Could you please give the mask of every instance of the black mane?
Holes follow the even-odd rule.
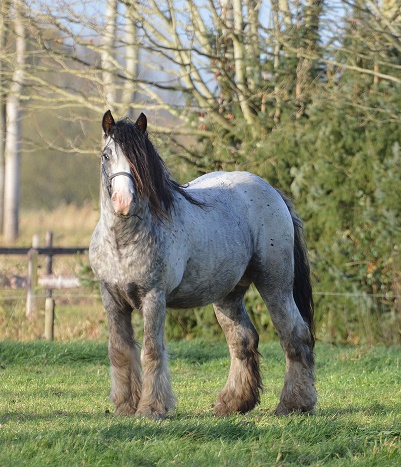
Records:
[[[112,135],[111,135],[114,140],[121,148],[131,167],[131,171],[135,181],[136,189],[140,197],[148,199],[150,210],[153,216],[160,221],[170,218],[170,214],[174,204],[174,194],[178,193],[193,204],[202,207],[204,206],[202,202],[198,201],[188,194],[184,186],[171,179],[170,174],[164,162],[159,155],[148,137],[147,132],[143,133],[136,124],[127,117],[116,122]]]

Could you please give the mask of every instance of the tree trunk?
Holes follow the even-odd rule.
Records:
[[[113,76],[114,64],[114,47],[116,35],[116,26],[117,16],[118,0],[108,0],[106,8],[105,19],[104,36],[102,45],[101,62],[103,73],[102,73],[104,97],[107,105],[110,110],[114,110],[116,102],[116,94]]]
[[[233,0],[233,25],[232,36],[234,59],[234,66],[236,79],[236,83],[238,88],[238,100],[244,118],[247,124],[251,126],[251,131],[253,127],[252,125],[254,117],[250,108],[248,96],[248,87],[246,69],[246,59],[245,61],[246,51],[244,45],[244,20],[242,10],[242,0]]]
[[[5,149],[6,127],[5,99],[3,94],[3,90],[5,87],[5,78],[2,59],[0,62],[0,90],[2,91],[0,94],[0,235],[2,234],[4,222],[4,198],[5,176]],[[0,5],[0,49],[4,51],[7,37],[6,19],[9,15],[9,0],[4,0]]]
[[[19,209],[20,187],[20,151],[21,129],[20,119],[21,117],[21,95],[23,88],[24,69],[26,45],[25,38],[25,28],[22,14],[23,2],[20,0],[15,0],[14,5],[15,14],[14,23],[14,28],[16,36],[15,67],[6,107],[6,114],[7,118],[6,127],[5,160],[5,181],[4,204],[4,238],[7,243],[12,243],[17,239],[19,227]]]
[[[126,47],[126,53],[125,74],[126,80],[124,84],[122,100],[122,104],[128,111],[128,117],[133,118],[134,103],[136,98],[138,73],[138,68],[139,48],[137,34],[137,27],[135,19],[130,13],[130,11],[127,7],[126,30],[125,36],[126,40],[125,49]]]

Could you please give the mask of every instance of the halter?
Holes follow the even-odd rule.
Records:
[[[131,173],[122,171],[114,173],[115,174],[108,175],[105,169],[105,168],[103,161],[101,165],[102,169],[102,173],[106,181],[106,186],[110,199],[112,196],[112,180],[118,176],[124,176],[128,177],[133,183],[135,187],[135,181]],[[136,217],[140,220],[144,220],[136,214],[132,214],[128,216],[125,216],[114,213],[118,217],[126,218],[131,217]]]
[[[115,174],[108,175],[105,169],[104,163],[102,163],[102,173],[106,180],[106,187],[108,191],[110,198],[112,195],[112,180],[118,176],[125,176],[129,178],[133,183],[135,187],[135,181],[131,173],[122,171],[114,173]]]

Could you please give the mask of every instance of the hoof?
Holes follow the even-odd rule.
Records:
[[[128,404],[123,404],[115,408],[114,413],[115,416],[131,416],[135,415],[136,411],[136,408],[134,408],[130,405]]]
[[[162,412],[154,410],[150,408],[141,408],[136,411],[135,415],[138,417],[146,418],[152,420],[160,420],[164,419],[167,415],[167,412]]]
[[[310,414],[314,412],[314,407],[299,407],[301,408],[293,407],[287,407],[283,404],[280,402],[274,412],[275,415],[280,416],[285,416],[291,414],[296,414],[296,413],[300,414],[304,413],[304,414],[308,413]]]
[[[253,409],[257,403],[256,400],[238,400],[238,398],[229,398],[227,394],[223,395],[224,396],[219,396],[216,404],[214,408],[214,414],[220,416],[226,416],[235,413],[245,414]]]
[[[215,406],[213,411],[215,416],[227,416],[234,412],[236,411],[234,411],[229,409],[227,405],[222,403],[217,403]]]

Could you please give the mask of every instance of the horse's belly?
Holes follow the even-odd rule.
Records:
[[[173,308],[191,308],[204,306],[222,299],[229,294],[242,279],[248,264],[244,262],[234,270],[221,270],[206,274],[202,274],[195,270],[185,275],[180,285],[170,292],[167,296],[167,306]]]
[[[172,308],[182,308],[184,309],[189,308],[202,307],[215,302],[225,297],[234,287],[234,285],[231,289],[225,290],[215,290],[205,289],[201,290],[198,288],[189,293],[189,291],[184,293],[180,292],[176,293],[172,292],[167,298],[167,307]]]

